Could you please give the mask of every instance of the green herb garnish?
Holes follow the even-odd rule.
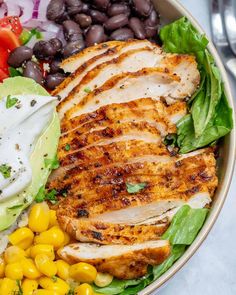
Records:
[[[43,202],[45,198],[45,187],[43,186],[41,186],[38,192],[35,197],[35,202],[38,203]]]
[[[143,182],[145,183],[140,183],[134,184],[130,183],[126,183],[126,186],[127,192],[131,194],[136,193],[143,189],[147,186],[147,183]]]
[[[85,87],[87,88],[84,88],[84,92],[89,93],[91,93],[91,89],[89,87]]]
[[[54,189],[49,192],[45,194],[45,200],[47,200],[51,202],[52,204],[56,204],[58,200],[56,196],[57,195],[57,191]]]
[[[38,203],[40,203],[46,200],[51,202],[52,204],[56,204],[58,200],[56,194],[57,196],[57,191],[54,189],[49,192],[47,192],[46,193],[45,188],[43,185],[39,190],[35,198],[35,201]]]
[[[18,99],[14,97],[10,97],[12,96],[10,95],[7,96],[6,104],[6,108],[8,109],[14,106],[18,101]]]
[[[13,77],[22,76],[22,73],[18,70],[12,67],[9,67],[9,73],[10,77]]]
[[[55,276],[52,276],[51,278],[53,282],[57,282],[57,278],[58,280],[57,276],[53,275]]]
[[[65,146],[65,150],[68,151],[69,151],[71,147],[70,148],[70,144],[66,144]]]
[[[42,34],[38,29],[34,28],[33,29],[29,31],[29,30],[24,29],[19,38],[20,42],[24,45],[28,43],[32,38],[33,37],[35,36],[36,39],[42,39]]]
[[[11,174],[11,169],[13,169],[9,166],[5,164],[2,164],[0,167],[0,172],[3,176],[5,179],[10,178]]]
[[[51,168],[49,169],[54,170],[58,168],[59,168],[60,164],[58,159],[56,154],[55,157],[52,159],[45,158],[44,161],[45,167],[47,168]]]

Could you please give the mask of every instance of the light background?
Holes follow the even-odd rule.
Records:
[[[159,295],[236,295],[236,173],[234,173],[234,177],[231,186],[225,205],[213,229],[206,240],[197,252],[187,264],[168,283],[165,287],[155,293]],[[210,20],[208,4],[208,0],[180,0],[185,6],[195,17],[210,37],[210,27],[209,22]],[[231,83],[235,94],[236,92],[236,82],[231,78]]]

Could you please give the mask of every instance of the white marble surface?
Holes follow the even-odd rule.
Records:
[[[181,271],[177,273],[174,277],[164,288],[157,292],[158,295],[236,295],[236,228],[235,224],[236,216],[236,172],[235,172],[227,199],[223,209],[213,229],[206,240],[197,252]],[[210,35],[208,4],[208,0],[181,0],[181,1],[197,19],[204,29]],[[234,92],[236,94],[236,83],[231,79]]]

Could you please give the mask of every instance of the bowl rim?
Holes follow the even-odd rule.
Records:
[[[140,295],[146,295],[150,294],[154,291],[162,286],[180,270],[189,260],[195,253],[197,251],[208,235],[216,221],[218,217],[226,199],[230,186],[232,180],[235,162],[236,146],[235,110],[233,98],[227,73],[226,72],[222,61],[215,47],[212,42],[210,37],[208,36],[209,43],[208,48],[213,56],[217,66],[219,67],[222,78],[224,85],[227,98],[231,108],[233,109],[233,117],[234,127],[230,134],[228,135],[230,140],[228,160],[226,166],[225,175],[222,180],[223,184],[219,191],[220,196],[217,201],[217,203],[212,206],[210,215],[208,217],[203,227],[199,233],[195,240],[189,247],[183,255],[175,262],[173,266],[154,282],[138,293]],[[182,16],[186,16],[190,21],[198,30],[200,32],[206,34],[202,27],[200,26],[198,22],[186,8],[177,0],[164,0],[175,8]]]

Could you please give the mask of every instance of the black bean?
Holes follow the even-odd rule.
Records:
[[[90,10],[90,15],[92,19],[95,24],[104,24],[108,19],[108,17],[106,16],[107,15],[97,10]]]
[[[85,28],[89,27],[92,23],[92,19],[91,16],[84,14],[76,14],[74,18],[75,21],[79,24],[81,28]]]
[[[65,75],[61,73],[57,73],[55,74],[51,74],[47,75],[46,79],[45,80],[45,84],[46,88],[51,90],[55,89],[58,85],[62,83],[65,78]]]
[[[81,0],[65,0],[66,5],[68,14],[70,15],[74,15],[81,12],[82,10],[82,8],[83,4]]]
[[[144,26],[140,19],[135,17],[132,17],[129,22],[129,25],[130,27],[133,31],[136,37],[136,38],[141,39],[145,39],[146,35],[145,31]]]
[[[27,61],[31,59],[33,54],[33,50],[30,48],[26,46],[22,46],[18,47],[11,52],[8,59],[8,64],[13,67],[17,68],[21,66],[23,63],[23,62]]]
[[[81,12],[85,13],[89,13],[90,8],[88,4],[87,3],[83,3],[82,6]]]
[[[150,0],[133,0],[134,8],[136,12],[140,15],[145,17],[149,16],[149,15],[151,12],[153,7]]]
[[[64,36],[67,41],[74,41],[82,39],[82,32],[79,25],[75,22],[71,20],[68,20],[63,22],[63,28]]]
[[[124,41],[129,39],[133,39],[134,38],[134,34],[132,30],[128,28],[123,28],[119,29],[113,32],[110,36],[110,40]]]
[[[92,46],[92,45],[100,43],[105,41],[106,40],[106,36],[104,32],[104,28],[100,25],[93,25],[89,30],[87,34],[86,35],[86,46]]]
[[[43,75],[41,70],[39,66],[35,62],[31,61],[27,61],[24,67],[23,68],[23,76],[26,77],[30,78],[34,80],[41,85],[43,85]]]
[[[60,68],[61,60],[56,59],[52,61],[50,65],[50,73],[53,74],[57,73],[63,70]]]
[[[96,8],[100,10],[106,11],[110,2],[110,0],[93,0],[93,3]]]
[[[113,16],[121,14],[124,14],[128,16],[130,15],[130,8],[124,3],[114,3],[116,4],[112,4],[108,9],[108,15],[112,17]]]
[[[122,27],[128,24],[129,22],[127,15],[123,14],[118,14],[120,15],[116,15],[107,20],[107,22],[105,24],[105,28],[108,30],[112,31]]]
[[[62,48],[62,43],[60,39],[56,38],[53,38],[49,40],[49,42],[57,52],[60,52]]]
[[[63,49],[62,53],[63,53],[64,58],[66,58],[79,52],[86,47],[85,46],[84,40],[79,40],[77,41],[71,42],[67,43],[67,44]]]
[[[153,9],[150,14],[148,18],[144,21],[145,26],[154,27],[158,25],[160,21],[159,17],[156,11],[154,10],[156,9]]]
[[[47,8],[47,17],[49,20],[56,21],[60,19],[63,15],[65,11],[65,7],[64,0],[51,0]]]
[[[33,50],[33,52],[36,57],[36,58],[44,60],[44,59],[47,60],[53,57],[57,52],[57,51],[51,43],[46,41],[39,41],[34,45]]]

